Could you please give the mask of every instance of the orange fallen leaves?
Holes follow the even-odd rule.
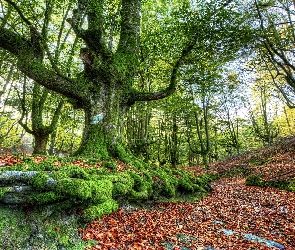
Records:
[[[286,250],[295,249],[295,193],[273,188],[262,188],[245,185],[245,178],[239,176],[237,177],[219,179],[212,183],[214,189],[212,193],[197,203],[155,203],[153,210],[144,210],[140,209],[130,212],[126,212],[122,209],[108,216],[102,217],[100,221],[95,221],[84,230],[80,229],[81,238],[87,241],[93,239],[99,242],[91,249],[136,249],[147,250],[151,249],[162,250],[166,249],[163,243],[168,240],[172,245],[174,250],[179,250],[181,245],[193,249],[204,249],[208,247],[219,249],[278,249],[265,244],[245,239],[245,234],[250,234],[282,244]],[[251,169],[260,174],[265,178],[271,179],[280,176],[295,176],[295,137],[283,143],[280,147],[266,148],[259,152],[218,163],[205,170],[200,167],[193,167],[189,169],[198,175],[208,171],[221,173],[234,169],[239,166],[243,166],[247,169]],[[255,157],[263,161],[269,159],[267,163],[260,166],[251,165],[251,157]],[[238,232],[231,235],[226,235],[221,229],[226,229]],[[181,240],[177,235],[192,236],[191,240]]]
[[[169,241],[172,245],[174,250],[178,250],[182,246],[186,246],[192,249],[204,249],[209,246],[218,249],[273,249],[262,243],[246,240],[243,234],[252,234],[284,245],[286,250],[295,249],[295,193],[271,188],[262,188],[245,185],[245,178],[238,176],[238,177],[218,179],[212,183],[214,189],[211,194],[198,202],[192,203],[154,203],[154,209],[148,210],[139,209],[127,212],[122,209],[108,216],[103,216],[100,221],[95,221],[87,226],[87,228],[79,230],[81,236],[85,241],[96,240],[97,244],[90,249],[100,250],[166,250],[164,243]],[[208,171],[222,173],[242,166],[246,169],[251,169],[255,173],[260,174],[266,179],[294,177],[295,173],[295,137],[286,141],[279,147],[269,147],[248,155],[241,156],[212,165],[207,171],[197,166],[189,169],[198,175]],[[22,161],[10,155],[0,156],[0,166],[10,166]],[[86,164],[81,159],[72,163],[84,168],[101,167],[100,162],[95,165]],[[129,169],[129,165],[117,160],[116,168],[119,172]],[[259,166],[251,163],[253,158],[265,163]],[[230,235],[225,234],[222,229],[232,230],[238,233]],[[35,162],[39,163],[47,158],[35,157]],[[191,238],[180,239],[179,235],[184,235]],[[54,166],[61,167],[59,163],[55,161]],[[160,181],[155,176],[154,181]]]
[[[253,234],[283,244],[286,249],[295,249],[295,241],[294,237],[295,227],[295,193],[273,189],[269,189],[253,187],[249,187],[242,184],[240,178],[234,178],[233,180],[227,179],[222,179],[214,182],[214,191],[208,196],[199,202],[193,203],[155,203],[155,209],[149,210],[138,209],[132,212],[125,212],[122,209],[108,216],[103,216],[100,221],[95,221],[84,230],[80,230],[81,238],[87,241],[93,239],[98,241],[98,244],[91,249],[103,249],[110,246],[122,249],[165,249],[163,242],[168,241],[174,244],[174,249],[177,250],[181,246],[193,247],[200,248],[204,246],[210,246],[219,249],[248,249],[253,246],[256,249],[273,249],[261,243],[253,242],[245,240],[242,233]],[[194,237],[188,243],[182,242],[175,236],[181,234]],[[234,230],[241,233],[227,236],[219,230],[223,228]],[[280,208],[282,206],[288,209],[282,212]],[[260,211],[255,210],[256,206],[260,206]]]
[[[6,156],[0,156],[0,167],[3,166],[1,167],[7,166],[11,166],[18,163],[22,163],[22,160],[18,158],[16,158],[13,156],[9,154],[4,155]]]

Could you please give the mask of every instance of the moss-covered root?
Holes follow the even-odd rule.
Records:
[[[92,206],[88,208],[83,211],[82,218],[86,221],[92,221],[95,219],[99,219],[101,216],[106,215],[118,210],[118,205],[116,201],[111,199],[109,199],[102,203],[97,205]]]

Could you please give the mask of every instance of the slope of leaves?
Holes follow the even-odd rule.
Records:
[[[201,166],[197,166],[191,167],[186,169],[193,172],[197,175],[201,175],[205,172],[213,173],[217,173],[222,176],[223,175],[238,173],[247,176],[251,174],[258,175],[267,180],[292,178],[295,177],[295,171],[294,169],[295,159],[294,155],[295,151],[295,136],[283,139],[275,144],[262,148],[262,149],[236,156],[211,164],[209,168],[205,170]]]
[[[147,249],[170,249],[192,249],[285,249],[290,250],[295,248],[295,193],[274,188],[265,188],[245,185],[245,179],[250,174],[258,174],[266,179],[291,178],[294,174],[294,162],[295,138],[292,137],[284,140],[279,144],[214,164],[205,170],[198,166],[189,169],[197,175],[214,172],[227,177],[218,179],[211,184],[214,188],[210,195],[195,203],[154,203],[151,209],[133,209],[129,210],[123,207],[118,211],[108,216],[102,217],[100,221],[95,221],[85,229],[80,231],[81,236],[85,241],[94,240],[98,243],[91,249]],[[269,241],[276,243],[272,245],[267,243]],[[257,239],[264,239],[260,243]],[[232,173],[232,177],[228,178]]]

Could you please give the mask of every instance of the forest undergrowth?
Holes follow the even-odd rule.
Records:
[[[85,229],[80,231],[82,238],[86,240],[94,239],[98,242],[92,249],[197,249],[295,249],[295,193],[280,189],[295,187],[294,181],[295,173],[295,137],[291,137],[281,141],[274,145],[213,164],[207,170],[200,166],[191,167],[186,170],[193,171],[197,176],[206,173],[218,173],[221,178],[212,182],[213,190],[210,195],[195,203],[155,203],[153,209],[122,209],[108,216],[104,216],[100,221],[95,221]],[[249,176],[256,176],[271,184],[285,182],[278,188],[246,185],[246,181]]]
[[[211,183],[213,190],[209,195],[196,202],[154,202],[147,205],[137,206],[131,203],[124,203],[120,205],[118,211],[105,215],[89,224],[85,227],[78,230],[79,236],[89,245],[85,247],[81,243],[81,248],[91,249],[116,250],[122,249],[147,250],[155,249],[160,250],[171,249],[175,250],[204,249],[295,249],[295,157],[295,137],[290,137],[270,146],[243,155],[237,156],[213,164],[205,170],[202,166],[196,166],[185,169],[193,172],[197,177],[206,174],[216,174],[220,177]],[[18,163],[18,159],[14,157],[1,157],[0,165]],[[56,226],[53,233],[58,237],[61,230]],[[79,249],[77,248],[62,248],[66,249]]]

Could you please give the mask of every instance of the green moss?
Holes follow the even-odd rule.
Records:
[[[250,175],[246,180],[246,185],[264,187],[273,187],[288,191],[295,192],[295,179],[277,180],[273,180],[269,181],[263,180],[260,176],[254,175]]]
[[[129,172],[130,176],[132,177],[134,181],[134,186],[132,191],[131,189],[131,196],[130,198],[136,199],[145,200],[151,197],[153,192],[153,191],[152,187],[153,183],[150,178],[149,179],[147,175],[141,175],[131,172]]]
[[[97,218],[99,218],[103,215],[109,214],[117,210],[118,210],[118,206],[117,202],[111,199],[102,203],[88,208],[83,211],[83,215],[82,216],[85,221],[91,221]]]
[[[132,189],[134,185],[134,181],[132,177],[126,172],[122,172],[124,173],[119,173],[115,175],[112,175],[108,177],[112,182],[114,186],[113,189],[113,197],[126,196]]]
[[[100,203],[112,198],[113,187],[113,183],[111,181],[107,180],[103,180],[99,181],[89,181],[90,186],[91,188],[91,192],[92,196],[91,201],[94,203]]]
[[[49,174],[42,172],[40,172],[36,174],[29,182],[29,184],[33,186],[35,188],[40,190],[44,190],[46,187],[46,185],[50,176]]]
[[[135,169],[142,170],[146,167],[149,167],[144,162],[137,158],[125,147],[120,144],[118,144],[112,151],[113,156],[118,158],[123,162],[127,163],[134,167]]]
[[[30,195],[28,198],[28,202],[34,204],[38,205],[42,205],[51,203],[59,201],[64,197],[59,195],[52,191],[50,191],[48,192],[37,194]]]
[[[177,178],[174,176],[169,174],[170,170],[168,170],[164,168],[156,168],[154,171],[154,176],[156,180],[160,179],[159,180],[154,182],[154,190],[160,195],[170,198],[174,197],[176,193],[176,189],[178,182],[177,183]]]
[[[8,190],[8,188],[4,187],[0,187],[0,201],[4,195]]]
[[[67,164],[67,165],[60,167],[62,168],[53,175],[58,176],[58,178],[64,177],[77,178],[88,180],[91,179],[88,173],[87,174],[87,170],[79,166],[72,164]]]
[[[108,162],[104,162],[103,161],[102,166],[112,171],[116,171],[115,172],[117,171],[116,162],[114,161],[106,161]]]
[[[91,124],[89,127],[88,133],[88,137],[90,138],[86,144],[81,145],[81,146],[75,154],[79,156],[79,157],[88,158],[104,159],[108,159],[110,158],[106,144],[104,137],[103,130],[100,124],[96,124]]]
[[[56,192],[63,195],[67,195],[70,197],[81,200],[83,201],[88,200],[91,202],[96,203],[102,202],[112,197],[112,195],[113,185],[111,181],[107,180],[96,180],[98,181],[89,180],[91,181],[73,178],[67,178],[58,181],[58,184],[56,188]]]
[[[23,246],[25,242],[29,239],[29,236],[31,232],[31,227],[25,223],[24,222],[25,217],[23,211],[15,212],[13,209],[1,206],[0,209],[0,249],[23,249]]]
[[[114,210],[104,209],[100,206],[105,203],[109,206],[115,202],[114,200],[121,200],[135,202],[143,202],[147,200],[168,199],[182,199],[178,196],[191,196],[194,200],[204,196],[211,190],[210,182],[213,178],[209,174],[196,178],[192,173],[180,170],[173,170],[167,167],[163,168],[158,167],[152,168],[143,163],[126,150],[120,145],[117,146],[117,155],[123,160],[130,164],[130,171],[117,172],[116,161],[103,161],[102,168],[84,168],[70,163],[78,159],[73,158],[60,160],[57,167],[55,156],[38,164],[31,160],[26,161],[24,164],[27,171],[32,169],[41,171],[28,182],[36,189],[45,193],[33,194],[28,199],[30,203],[38,205],[57,203],[60,211],[64,209],[79,207],[86,212],[84,218],[90,218],[99,217],[104,213]],[[85,163],[90,164],[95,164],[99,161],[91,155],[91,158],[79,158]],[[110,206],[114,209],[117,206]]]
[[[59,194],[69,195],[70,197],[79,199],[84,200],[88,199],[92,197],[92,194],[91,185],[89,181],[73,178],[68,178],[59,180],[56,188],[56,192]]]
[[[257,166],[261,166],[267,163],[266,162],[264,159],[257,158],[253,158],[248,161],[251,165]]]
[[[264,187],[265,185],[264,181],[261,178],[261,177],[254,175],[250,175],[246,180],[246,185],[255,186],[259,186]]]
[[[126,150],[123,146],[119,144],[120,145],[117,145],[115,150],[117,150],[113,152],[115,156],[116,156],[122,161],[126,163],[130,163],[132,162],[132,158],[133,158],[131,153],[126,151]]]

